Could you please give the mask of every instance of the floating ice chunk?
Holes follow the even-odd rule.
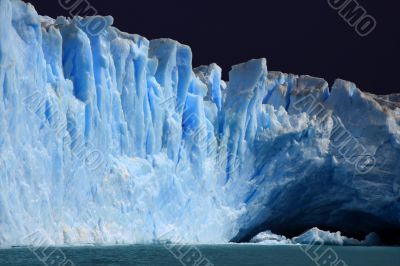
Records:
[[[295,243],[307,245],[336,245],[340,246],[345,245],[359,245],[362,243],[355,239],[342,236],[340,232],[333,233],[328,231],[324,231],[319,229],[315,227],[311,229],[299,236],[292,239]]]
[[[257,235],[250,240],[250,243],[264,244],[267,245],[293,245],[294,243],[292,240],[288,239],[284,236],[279,235],[275,234],[270,231],[264,231],[266,232],[262,232]]]

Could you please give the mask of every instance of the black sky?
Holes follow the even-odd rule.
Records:
[[[330,84],[338,77],[355,82],[363,90],[379,94],[400,93],[400,85],[398,84],[400,55],[399,1],[389,0],[371,1],[373,0],[357,0],[377,22],[377,26],[373,33],[366,37],[361,37],[329,5],[327,0],[246,0],[242,1],[226,0],[204,0],[200,1],[178,0],[115,0],[111,1],[95,0],[88,0],[101,15],[112,15],[115,21],[114,25],[126,32],[139,34],[151,39],[163,37],[172,38],[192,47],[194,58],[193,66],[215,62],[223,68],[225,78],[231,66],[254,58],[267,57],[269,70],[277,70],[289,73],[306,74],[325,78]],[[62,9],[58,0],[30,0],[40,14],[55,17],[59,15],[69,16],[68,11]]]

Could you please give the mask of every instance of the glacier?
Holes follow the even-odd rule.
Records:
[[[290,238],[316,226],[324,230],[341,231],[345,236],[361,238],[374,231],[384,240],[400,244],[400,94],[381,96],[363,92],[353,83],[338,79],[331,87],[324,79],[268,71],[266,59],[255,59],[232,67],[228,81],[222,80],[222,69],[215,64],[193,68],[191,48],[170,39],[149,40],[141,36],[125,33],[112,26],[113,17],[59,17],[55,19],[38,15],[33,6],[18,0],[0,0],[0,247],[19,245],[38,245],[38,235],[51,245],[156,243],[173,233],[174,238],[186,243],[210,243],[245,242],[267,229]],[[105,27],[95,35],[87,25],[100,18]]]

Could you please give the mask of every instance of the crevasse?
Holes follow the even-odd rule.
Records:
[[[107,26],[99,35],[91,35],[83,25],[94,18],[52,18],[39,16],[31,5],[18,0],[0,0],[0,246],[37,244],[37,233],[54,245],[93,243],[104,244],[155,243],[173,238],[188,242],[215,243],[249,240],[260,232],[268,230],[291,237],[315,226],[325,229],[339,230],[349,236],[363,236],[372,231],[385,235],[387,231],[400,230],[400,112],[398,95],[378,96],[362,92],[352,83],[338,79],[331,88],[323,79],[267,71],[266,59],[253,60],[233,67],[229,75],[229,83],[221,80],[221,69],[215,64],[192,69],[192,53],[189,47],[169,39],[151,40],[121,32],[112,26],[113,19],[105,16]]]

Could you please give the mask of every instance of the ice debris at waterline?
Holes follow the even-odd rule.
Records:
[[[323,245],[346,246],[353,246],[366,245],[364,246],[380,245],[380,240],[376,233],[372,233],[368,234],[364,241],[360,241],[353,238],[349,238],[345,236],[342,236],[340,232],[334,232],[324,231],[315,227],[292,239],[287,239],[285,236],[277,235],[269,231],[262,232],[257,235],[250,240],[251,243],[254,243],[266,245],[292,245],[296,244],[307,245]]]
[[[221,81],[221,69],[215,64],[192,69],[192,53],[189,47],[169,39],[151,40],[121,32],[112,26],[113,18],[104,17],[105,29],[93,35],[87,24],[101,17],[68,19],[61,16],[55,20],[38,15],[32,6],[18,0],[0,0],[0,246],[37,244],[38,235],[54,245],[93,243],[156,243],[171,231],[175,238],[186,242],[223,243],[230,241],[247,241],[266,229],[285,236],[297,235],[315,226],[337,230],[350,237],[363,236],[374,231],[380,235],[400,229],[400,122],[399,95],[378,96],[362,92],[352,83],[338,79],[331,88],[323,79],[267,71],[266,59],[254,60],[232,67],[228,82]]]

